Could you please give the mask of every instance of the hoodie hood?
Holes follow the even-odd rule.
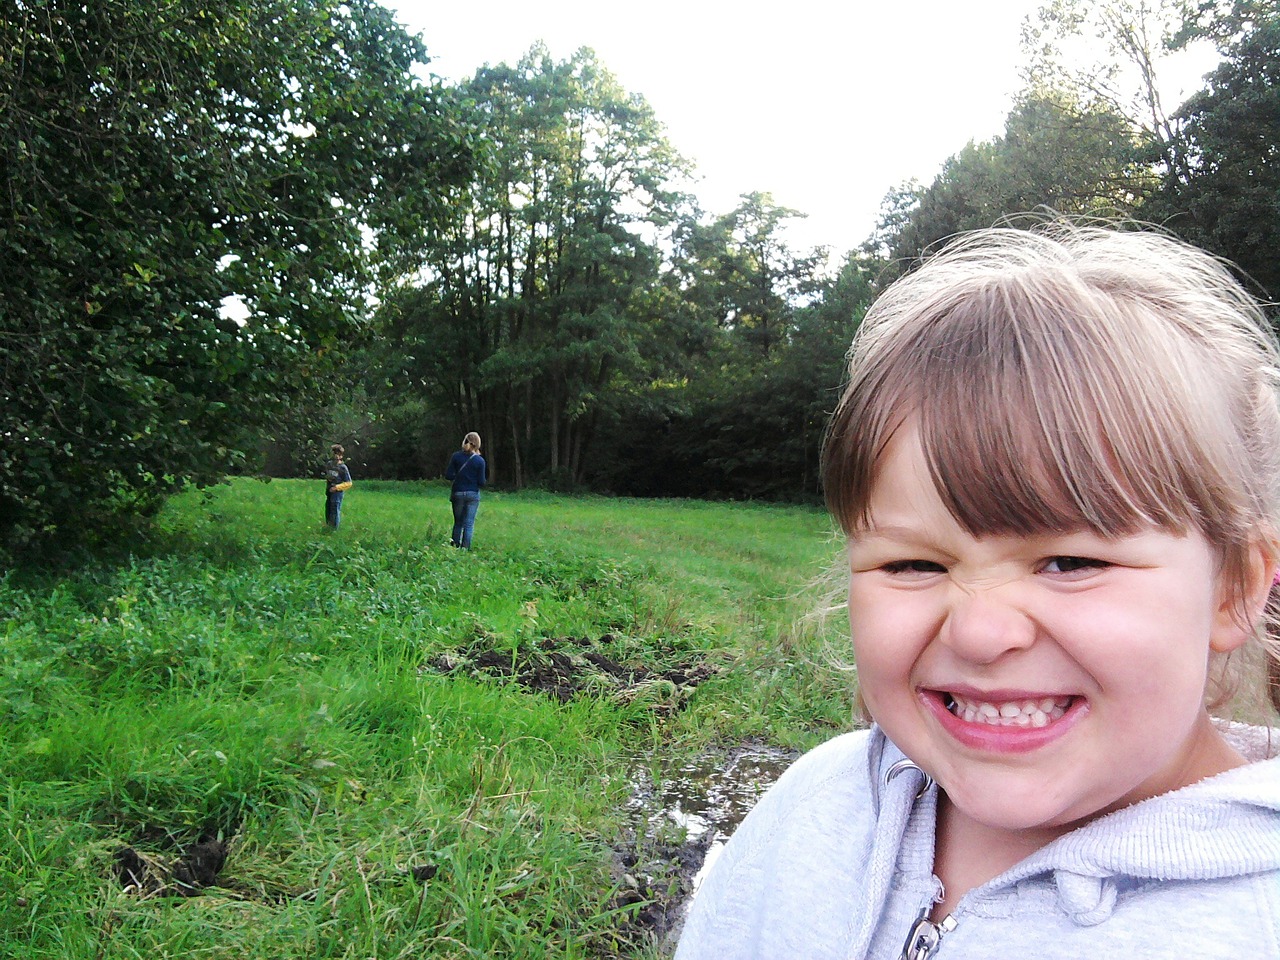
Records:
[[[1150,882],[1215,880],[1280,870],[1280,730],[1232,723],[1220,726],[1224,737],[1249,763],[1216,776],[1103,816],[1066,834],[973,892],[979,898],[1037,877],[1052,877],[1061,909],[1080,925],[1094,925],[1110,917],[1119,889]],[[890,786],[885,777],[892,766],[906,760],[893,744],[885,740],[870,751],[881,774],[873,786],[874,801]],[[918,772],[893,790],[918,789],[929,784]]]
[[[1134,960],[1165,960],[1188,957],[1280,957],[1280,760],[1268,759],[1280,744],[1280,731],[1231,726],[1223,732],[1250,764],[1092,821],[960,898],[947,926],[932,930],[943,939],[939,957],[994,957],[1015,950],[1034,958],[1125,957]],[[940,889],[933,870],[938,790],[876,727],[834,738],[805,755],[782,776],[737,830],[697,894],[676,954],[679,960],[768,960],[779,957],[831,960],[900,957]]]
[[[1095,877],[1123,877],[1138,880],[1210,880],[1280,869],[1280,757],[1274,756],[1280,744],[1280,731],[1236,724],[1223,728],[1225,738],[1248,759],[1266,757],[1175,791],[1152,798],[1100,818],[1056,840],[1004,876],[1027,876],[1050,869]]]

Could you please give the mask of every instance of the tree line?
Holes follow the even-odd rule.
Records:
[[[816,498],[821,434],[841,381],[847,344],[875,293],[947,236],[1037,208],[1153,221],[1238,263],[1261,291],[1280,291],[1273,255],[1280,223],[1280,13],[1275,2],[1093,4],[1053,0],[1025,24],[1026,84],[999,138],[963,145],[929,186],[909,182],[888,192],[877,230],[856,250],[797,249],[786,225],[801,214],[750,192],[729,212],[702,211],[688,189],[690,170],[642,95],[625,90],[587,48],[562,61],[537,44],[516,63],[485,67],[456,85],[430,77],[426,47],[372,0],[102,0],[0,0],[0,382],[7,414],[0,441],[0,535],[9,554],[108,535],[151,512],[171,490],[241,471],[306,476],[329,441],[345,442],[359,476],[434,477],[465,430],[482,432],[496,483],[653,496]],[[1220,62],[1201,90],[1166,116],[1156,77],[1162,52],[1197,41],[1215,44]],[[1103,65],[1081,65],[1069,52],[1073,37],[1102,36],[1110,46]]]

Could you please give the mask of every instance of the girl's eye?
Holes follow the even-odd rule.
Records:
[[[934,574],[946,572],[946,568],[936,562],[921,560],[903,560],[889,562],[882,565],[881,569],[890,574]]]
[[[1093,558],[1072,556],[1058,556],[1047,559],[1042,571],[1049,573],[1069,574],[1084,571],[1103,569],[1111,565],[1107,562]]]

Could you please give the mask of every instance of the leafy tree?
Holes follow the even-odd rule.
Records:
[[[1275,4],[1240,0],[1194,28],[1199,35],[1214,38],[1223,54],[1223,61],[1207,79],[1207,87],[1190,98],[1176,114],[1181,123],[1177,137],[1180,151],[1188,159],[1182,175],[1165,177],[1161,193],[1149,206],[1149,214],[1185,237],[1237,263],[1272,298],[1280,297],[1280,268],[1274,254],[1280,246],[1280,11]]]
[[[875,242],[885,249],[898,271],[905,269],[928,248],[958,232],[989,227],[1008,218],[1044,207],[1066,214],[1089,215],[1132,214],[1154,179],[1137,164],[1132,128],[1123,118],[1103,107],[1082,105],[1064,92],[1043,91],[1024,95],[1008,116],[1004,135],[986,143],[971,143],[950,158],[928,188],[893,192],[887,200],[880,233]]]
[[[820,453],[823,435],[847,375],[847,355],[854,333],[875,296],[883,266],[880,261],[857,253],[848,255],[835,275],[818,283],[814,301],[796,310],[785,342],[757,365],[724,368],[721,377],[703,385],[707,402],[694,415],[705,431],[705,443],[693,445],[711,476],[711,485],[723,495],[792,500],[812,499],[820,496]]]
[[[882,263],[861,254],[849,256],[834,278],[818,275],[818,253],[796,257],[777,233],[783,218],[774,219],[767,240],[751,249],[771,249],[770,263],[787,265],[788,272],[773,290],[779,306],[770,322],[772,337],[768,350],[761,349],[761,326],[743,322],[730,293],[743,289],[734,273],[723,271],[724,262],[739,263],[724,224],[734,221],[732,214],[686,232],[701,241],[679,248],[672,275],[680,277],[680,299],[703,324],[692,323],[686,344],[691,362],[680,379],[651,383],[646,405],[633,405],[606,436],[605,451],[588,478],[596,486],[628,494],[648,496],[749,497],[795,500],[816,498],[818,491],[818,459],[822,434],[845,374],[845,356],[854,331],[872,298]],[[759,305],[764,298],[757,296],[746,302]]]
[[[439,185],[466,173],[468,139],[435,90],[411,73],[425,58],[421,43],[403,32],[384,8],[365,0],[0,0],[0,389],[7,416],[0,438],[0,536],[11,545],[107,527],[187,481],[210,482],[242,461],[244,452],[289,397],[325,371],[325,354],[357,329],[377,249],[397,249],[410,237],[405,222],[438,216]],[[235,320],[222,307],[229,295],[242,296],[247,316]]]
[[[400,383],[404,391],[429,395],[435,406],[452,411],[456,431],[475,428],[483,434],[497,475],[516,485],[544,472],[580,478],[587,447],[612,398],[625,392],[625,383],[648,376],[649,365],[639,351],[647,323],[638,306],[658,273],[659,255],[656,240],[676,199],[667,185],[683,168],[644,98],[626,93],[587,48],[559,63],[539,44],[515,64],[484,68],[460,88],[488,145],[475,179],[449,196],[453,218],[425,241],[421,266],[426,282],[391,299],[385,317],[388,346],[407,360]]]
[[[913,213],[919,205],[925,189],[917,179],[912,178],[890,189],[882,199],[874,230],[861,247],[863,254],[884,259],[890,258],[895,244],[900,236],[908,227]]]
[[[693,224],[687,231],[684,260],[689,287],[718,325],[733,332],[735,338],[764,356],[787,338],[795,308],[817,290],[816,272],[827,257],[824,248],[800,253],[792,249],[782,234],[785,222],[805,215],[775,204],[768,193],[755,192],[742,195],[738,207],[708,224]]]
[[[990,226],[1008,211],[1000,199],[998,148],[996,142],[978,143],[970,141],[962,150],[948,158],[942,170],[930,185],[920,191],[914,206],[900,221],[900,230],[890,240],[888,247],[891,261],[898,270],[904,270],[925,251],[938,241],[961,231]]]
[[[1160,71],[1167,60],[1188,43],[1187,25],[1195,19],[1200,5],[1194,0],[1050,0],[1023,24],[1023,47],[1029,59],[1026,74],[1029,90],[1063,90],[1091,110],[1100,110],[1126,119],[1134,127],[1135,135],[1163,171],[1179,173],[1185,162],[1177,150],[1177,121],[1167,113],[1161,94]]]

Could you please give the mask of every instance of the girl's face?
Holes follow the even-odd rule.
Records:
[[[1241,762],[1211,726],[1203,701],[1210,651],[1234,650],[1248,635],[1218,579],[1215,552],[1199,533],[1180,536],[1155,528],[1109,540],[1087,530],[1041,536],[976,538],[957,524],[936,492],[913,425],[908,421],[885,449],[872,493],[869,528],[851,539],[849,611],[860,689],[872,715],[895,744],[938,782],[957,815],[1009,836],[1057,835],[1092,817],[1219,773]]]

